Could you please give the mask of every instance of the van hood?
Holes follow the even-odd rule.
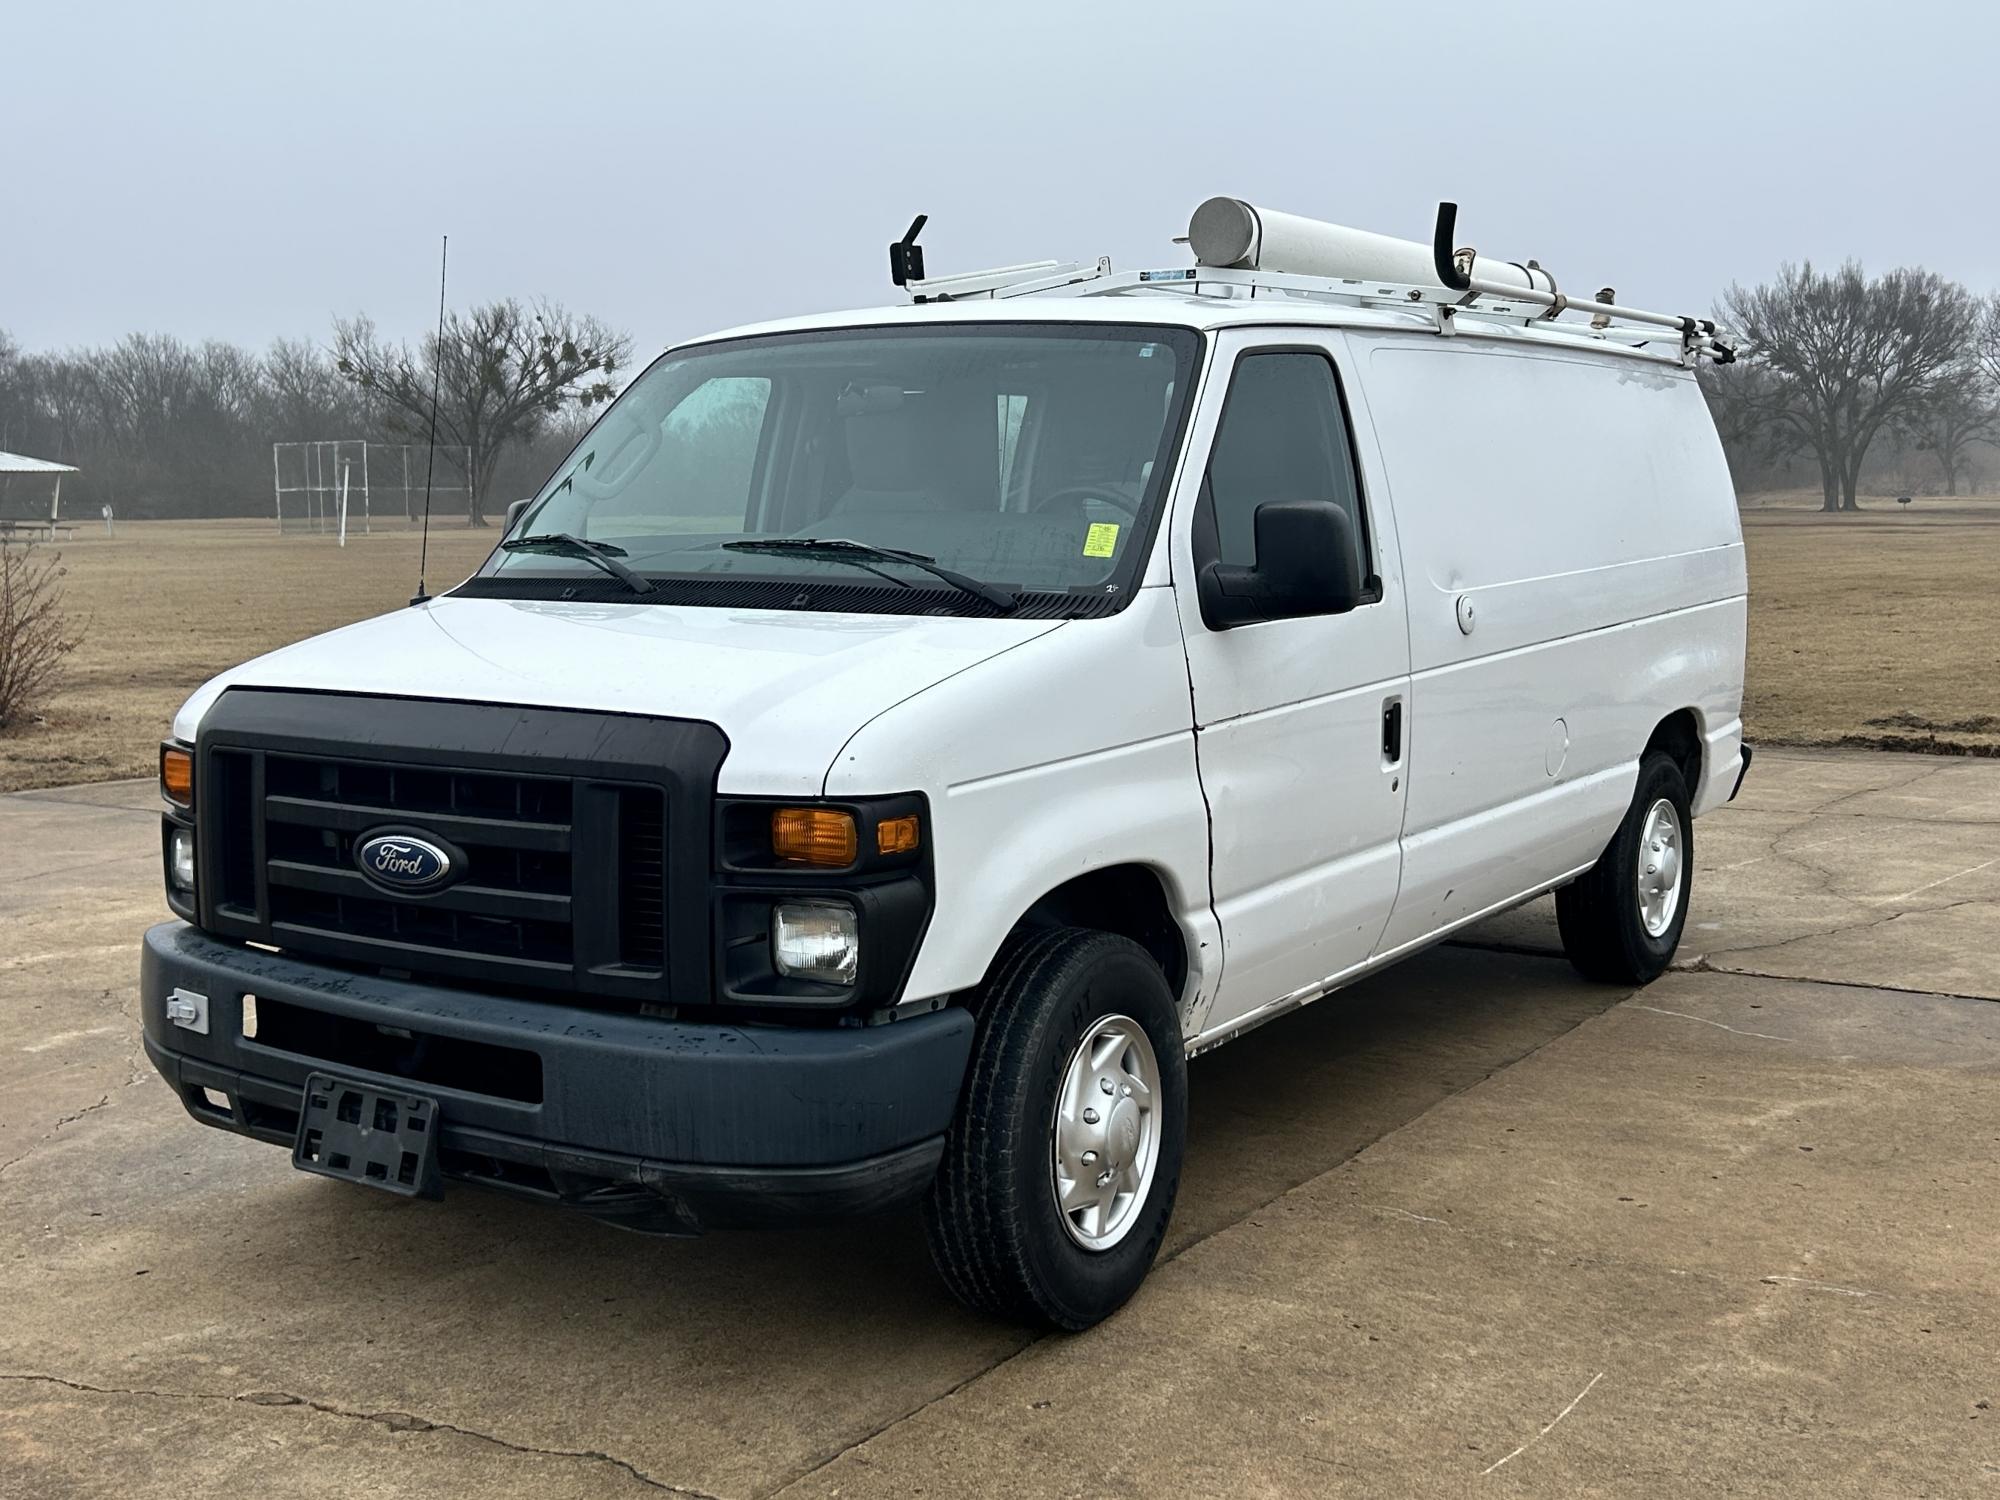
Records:
[[[237,686],[540,706],[703,720],[720,726],[732,745],[721,774],[722,791],[756,795],[818,795],[836,755],[854,732],[886,709],[993,656],[1062,627],[1063,621],[819,613],[590,603],[447,598],[382,616],[289,646],[228,671],[197,690],[175,717],[175,737],[192,743],[202,717],[224,690]]]

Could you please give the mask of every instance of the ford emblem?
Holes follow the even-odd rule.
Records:
[[[379,834],[365,839],[356,847],[355,860],[362,872],[379,883],[395,889],[413,892],[430,890],[443,884],[454,872],[454,860],[449,852],[425,839],[405,834]]]

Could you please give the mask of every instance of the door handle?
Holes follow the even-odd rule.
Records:
[[[1385,700],[1382,713],[1382,750],[1385,767],[1397,764],[1402,757],[1403,721],[1403,701],[1399,698]]]

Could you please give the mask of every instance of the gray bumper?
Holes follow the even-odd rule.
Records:
[[[569,1203],[638,1228],[671,1231],[852,1213],[906,1200],[928,1185],[956,1104],[971,1045],[973,1018],[960,1008],[875,1027],[803,1028],[657,1020],[355,974],[216,940],[179,921],[151,928],[143,945],[141,999],[147,1052],[197,1120],[289,1145],[306,1075],[321,1070],[424,1093],[439,1100],[443,1174]],[[204,1035],[167,1021],[166,998],[178,988],[207,997],[208,1029]],[[258,1037],[242,1036],[243,996],[257,996]],[[219,1109],[204,1091],[212,1089],[229,1103]]]

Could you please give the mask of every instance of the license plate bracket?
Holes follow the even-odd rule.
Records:
[[[438,1105],[432,1098],[315,1072],[306,1079],[292,1161],[298,1169],[411,1197],[439,1198],[443,1193],[437,1161]]]

